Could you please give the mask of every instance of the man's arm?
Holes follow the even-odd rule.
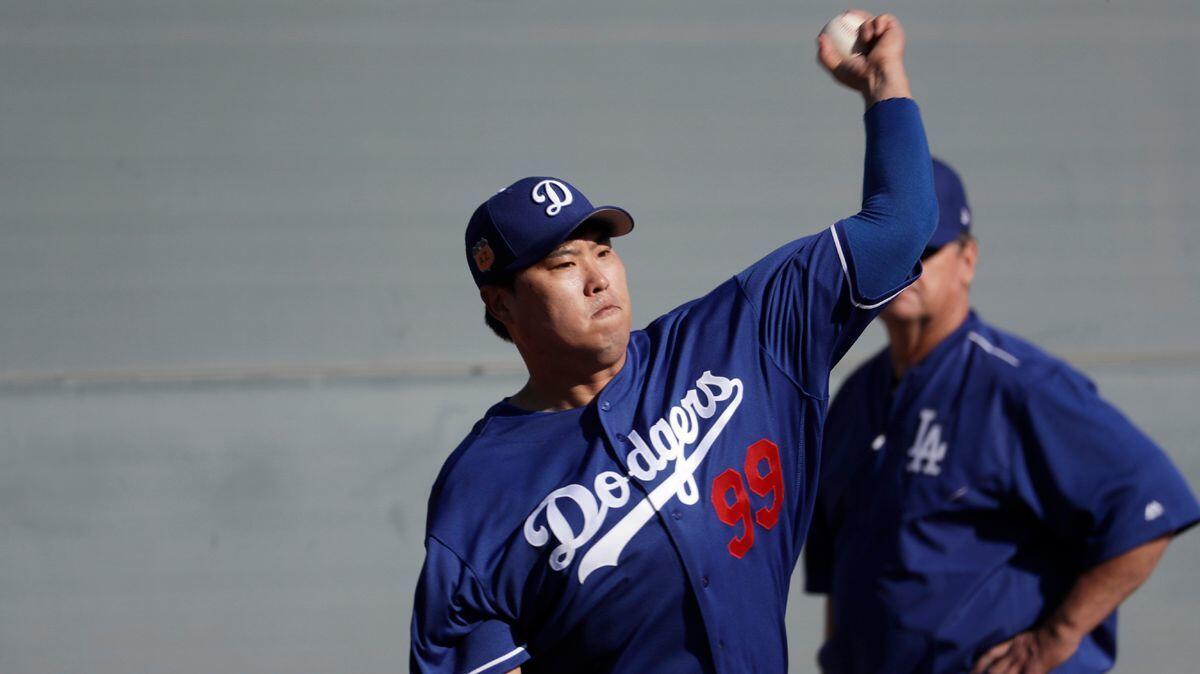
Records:
[[[1042,672],[1072,656],[1079,643],[1151,574],[1170,538],[1200,522],[1200,506],[1184,479],[1164,451],[1105,400],[1085,376],[1061,364],[1050,371],[1029,380],[1011,404],[1022,411],[1012,419],[1023,437],[1011,455],[1012,495],[1030,509],[1049,533],[1076,544],[1081,564],[1088,569],[1077,578],[1068,595],[1039,626],[983,654],[975,672]]]
[[[1071,657],[1084,637],[1094,629],[1149,577],[1167,547],[1169,536],[1164,536],[1134,548],[1086,571],[1078,579],[1065,599],[1042,625],[995,646],[982,656],[972,670],[972,674],[1040,674],[1051,670]]]
[[[866,20],[860,28],[859,40],[865,47],[864,53],[842,58],[825,35],[818,37],[818,59],[835,80],[861,94],[867,109],[865,116],[867,146],[864,167],[862,209],[855,215],[835,225],[844,265],[858,306],[869,309],[879,305],[913,279],[913,270],[937,222],[937,206],[932,177],[932,163],[919,113],[912,96],[903,60],[906,40],[902,26],[894,16],[885,14]]]

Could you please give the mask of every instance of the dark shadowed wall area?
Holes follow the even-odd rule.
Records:
[[[561,173],[596,201],[627,206],[640,225],[619,247],[629,268],[638,324],[709,289],[774,247],[856,210],[861,176],[861,103],[817,70],[812,39],[840,3],[683,1],[369,0],[4,0],[0,13],[0,673],[397,672],[407,669],[408,625],[429,487],[442,461],[487,405],[521,385],[515,353],[486,332],[460,247],[466,217],[490,193],[523,174]],[[910,30],[909,68],[935,152],[957,165],[967,182],[983,254],[974,300],[984,316],[1077,363],[1200,484],[1200,189],[1200,70],[1194,48],[1200,9],[1194,1],[943,2],[890,4]],[[1200,658],[1194,615],[1200,604],[1200,533],[1174,543],[1157,573],[1122,613],[1120,672],[1191,672]],[[793,671],[810,672],[820,635],[820,603],[795,591],[788,618]],[[837,375],[882,345],[882,330],[872,327]]]

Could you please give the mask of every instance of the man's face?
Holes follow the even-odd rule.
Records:
[[[515,341],[527,353],[552,355],[574,352],[586,352],[605,362],[616,362],[625,352],[631,327],[631,308],[623,263],[613,249],[605,227],[586,225],[539,262],[517,274],[511,289],[489,302],[494,314],[507,326]]]
[[[922,276],[890,302],[880,315],[885,322],[928,322],[969,303],[969,287],[973,278],[977,252],[977,246],[973,239],[966,239],[944,245],[934,253],[922,259],[923,269]]]

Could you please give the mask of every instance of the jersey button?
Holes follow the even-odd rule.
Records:
[[[706,576],[702,576],[701,581],[702,586],[705,588],[709,587],[710,583],[708,576],[704,575]]]
[[[719,650],[723,650],[725,647],[723,640],[719,640],[717,645]]]
[[[674,510],[671,514],[672,518],[676,520],[680,520],[682,517],[682,513],[678,510]]]
[[[624,444],[627,440],[627,436],[623,435],[625,434],[618,433],[616,436],[617,441],[620,443]]]
[[[611,403],[606,400],[601,402],[600,407],[602,411],[609,411],[611,408]]]

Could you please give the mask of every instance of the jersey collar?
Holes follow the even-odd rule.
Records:
[[[914,385],[918,385],[928,380],[946,359],[959,351],[959,347],[967,340],[967,335],[980,326],[981,322],[975,311],[971,309],[964,321],[920,361],[909,369],[901,379],[896,388],[908,388]],[[883,351],[882,363],[889,379],[894,371],[889,351],[886,347]]]
[[[644,331],[636,331],[631,333],[625,362],[621,369],[589,404],[580,407],[564,410],[544,412],[523,410],[512,405],[506,400],[501,400],[490,407],[485,414],[486,428],[498,427],[509,429],[531,423],[541,425],[559,423],[578,424],[581,417],[588,418],[593,411],[604,427],[612,433],[627,433],[631,425],[636,405],[629,402],[636,400],[645,367],[643,362],[647,350],[648,338]]]
[[[628,433],[632,425],[641,384],[645,377],[645,364],[649,341],[647,334],[642,329],[631,333],[624,365],[621,369],[589,405],[596,408],[601,423],[609,435]]]

